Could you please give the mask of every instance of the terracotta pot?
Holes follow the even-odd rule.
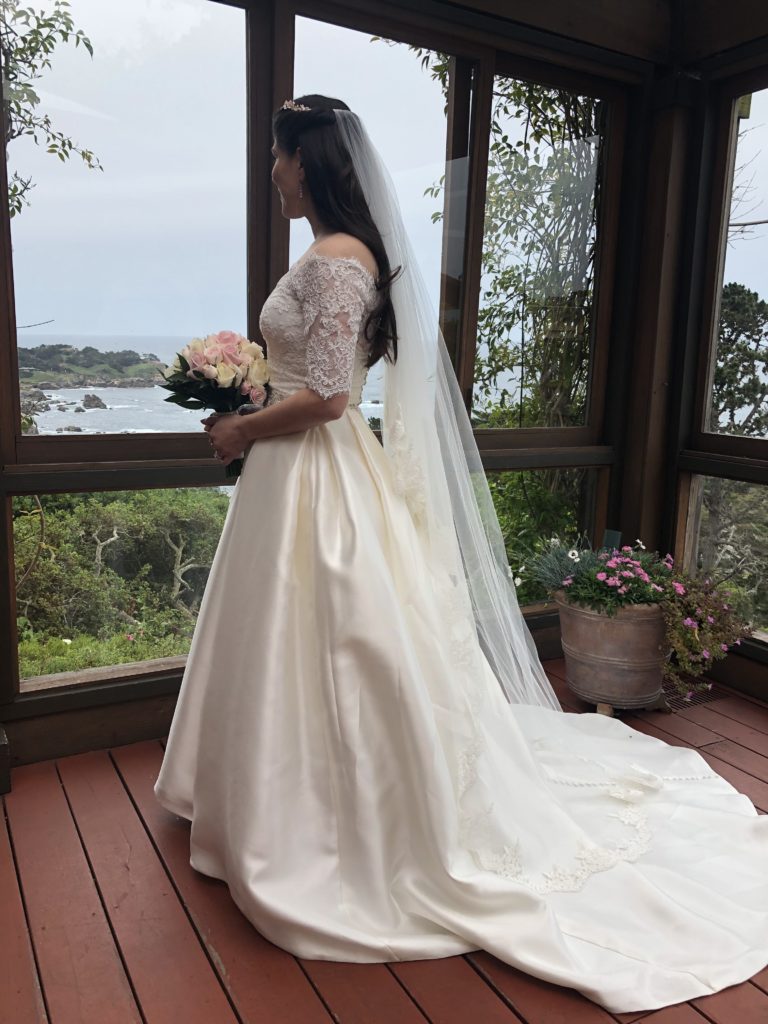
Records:
[[[662,667],[668,655],[665,639],[665,624],[661,606],[654,604],[627,605],[611,616],[567,601],[563,590],[553,595],[560,612],[562,646],[565,658],[567,683],[572,692],[587,702],[621,708],[638,708],[656,704],[662,699]]]

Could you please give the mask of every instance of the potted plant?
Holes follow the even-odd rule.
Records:
[[[663,679],[669,680],[689,700],[695,691],[710,688],[712,683],[694,681],[752,630],[731,605],[729,590],[709,576],[696,577],[676,567],[672,556],[647,551],[644,544],[594,550],[587,546],[566,546],[556,537],[540,546],[528,559],[528,572],[552,594],[560,612],[562,642],[568,687],[579,697],[597,705],[598,711],[612,715],[614,707],[629,708],[668,706],[663,693]]]

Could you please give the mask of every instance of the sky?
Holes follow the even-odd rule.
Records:
[[[94,58],[81,46],[61,44],[36,88],[41,99],[37,114],[49,114],[54,128],[95,154],[105,171],[90,170],[76,153],[63,163],[25,136],[12,141],[8,166],[36,182],[27,206],[11,222],[19,343],[25,334],[194,336],[226,328],[246,333],[246,222],[245,47],[243,11],[205,0],[134,0],[129,4],[104,4],[102,0],[70,0],[73,22],[92,41]],[[368,35],[301,19],[297,22],[295,94],[315,92],[341,97],[360,114],[393,176],[420,263],[436,301],[440,264],[440,226],[430,223],[436,201],[422,194],[444,171],[445,123],[441,90],[406,47],[371,41]],[[292,222],[291,259],[297,259],[313,239],[307,221]],[[46,2],[35,6],[48,12],[54,4]]]
[[[93,152],[105,170],[89,170],[77,153],[63,163],[28,138],[15,139],[9,148],[9,168],[32,178],[31,205],[11,222],[19,343],[26,333],[53,335],[190,337],[226,328],[246,333],[246,286],[245,17],[243,11],[206,0],[132,0],[124,5],[96,0],[70,0],[71,18],[94,44],[93,60],[83,46],[60,43],[36,88],[42,100],[37,113],[50,115],[54,128]],[[407,225],[435,304],[438,293],[441,225],[430,222],[438,201],[422,194],[444,171],[445,123],[441,90],[406,46],[372,42],[369,35],[300,18],[297,23],[294,96],[313,91],[342,98],[360,114],[395,180]],[[768,218],[768,90],[755,96],[738,158],[754,188],[741,212],[743,219]],[[741,281],[768,299],[768,228],[767,224],[728,248],[725,278]],[[296,260],[313,239],[307,221],[292,223],[291,260]],[[51,12],[53,0],[36,0],[35,9]]]

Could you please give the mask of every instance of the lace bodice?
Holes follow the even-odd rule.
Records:
[[[266,343],[272,389],[268,403],[272,405],[298,390],[309,387],[325,398],[349,391],[349,405],[359,405],[367,374],[368,343],[363,334],[365,319],[377,300],[374,278],[359,260],[353,257],[332,257],[311,250],[292,266],[279,280],[262,307],[259,325]]]

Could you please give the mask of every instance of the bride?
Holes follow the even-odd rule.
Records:
[[[768,819],[691,749],[670,746],[607,716],[564,714],[547,680],[518,606],[501,533],[462,398],[400,215],[391,180],[358,117],[338,100],[305,95],[274,113],[273,179],[287,218],[307,217],[315,242],[278,282],[260,312],[274,386],[266,407],[253,416],[210,417],[203,423],[223,464],[246,452],[205,590],[155,792],[163,807],[190,820],[190,865],[226,882],[235,903],[265,938],[304,959],[379,962],[443,957],[482,949],[536,977],[576,989],[612,1012],[649,1010],[702,996],[750,978],[768,963]],[[383,447],[359,409],[366,374],[384,358]]]

